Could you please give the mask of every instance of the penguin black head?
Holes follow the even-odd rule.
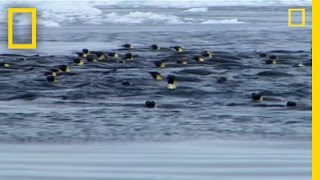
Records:
[[[83,60],[79,58],[76,58],[72,61],[75,63],[80,66],[81,64],[82,66],[84,64]]]
[[[201,56],[196,56],[194,57],[193,58],[193,59],[199,62],[204,62],[206,60]]]
[[[89,52],[89,50],[87,49],[83,49],[82,52],[84,54],[88,54]]]
[[[167,89],[171,90],[176,89],[176,80],[175,82],[176,77],[173,75],[168,75],[167,77],[167,81],[168,85],[167,83]]]
[[[124,86],[131,86],[131,83],[128,81],[123,81],[122,84]]]
[[[118,58],[120,56],[118,54],[114,52],[110,52],[109,54],[108,52],[108,56],[115,58]]]
[[[227,82],[227,78],[225,77],[220,77],[217,79],[217,83],[226,83]]]
[[[58,68],[60,71],[65,72],[70,72],[71,71],[69,67],[66,65],[59,65]]]
[[[133,55],[130,53],[126,53],[124,59],[129,60],[133,60]]]
[[[156,103],[153,101],[146,101],[145,103],[145,107],[150,108],[155,108],[156,107]]]
[[[183,58],[184,59],[178,60],[175,62],[178,64],[187,64],[187,60]]]
[[[180,53],[184,51],[184,49],[180,46],[172,46],[174,47],[170,47],[172,48],[177,52],[179,52]]]
[[[262,94],[251,93],[253,94],[251,96],[253,100],[258,101],[263,101],[263,97]]]
[[[152,50],[160,50],[160,47],[158,45],[154,44],[150,46]]]
[[[164,63],[161,61],[156,61],[155,60],[154,65],[159,68],[164,68],[165,67],[165,63]]]
[[[176,77],[173,75],[169,75],[168,74],[167,79],[168,84],[174,84],[175,82]]]
[[[97,52],[96,55],[98,60],[103,60],[107,59],[106,55],[102,52]]]
[[[127,49],[132,49],[134,47],[130,44],[124,44],[123,47]]]
[[[288,101],[286,105],[288,106],[286,107],[293,107],[297,106],[297,103],[293,101]]]
[[[56,77],[54,76],[48,75],[50,76],[46,76],[47,81],[50,82],[56,82]]]
[[[5,62],[0,62],[0,67],[2,67],[7,68],[11,66],[7,63]]]
[[[208,58],[212,57],[213,53],[209,51],[203,51],[202,54],[202,56]]]
[[[264,63],[269,64],[277,64],[277,63],[276,59],[269,59],[264,61],[266,62]]]
[[[163,79],[162,75],[158,72],[149,72],[149,73],[153,78],[153,79],[158,80],[161,81],[159,80],[163,80]]]
[[[90,62],[97,62],[98,60],[97,61],[97,56],[95,55],[90,55],[88,56],[87,56],[86,60]]]
[[[260,52],[259,57],[267,57],[267,54],[265,53],[261,53]]]

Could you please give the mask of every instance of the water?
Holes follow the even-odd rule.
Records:
[[[0,69],[0,142],[5,143],[2,147],[0,155],[10,166],[1,165],[3,171],[0,175],[3,179],[107,179],[211,179],[215,177],[222,179],[260,179],[270,174],[272,179],[310,179],[311,99],[311,8],[307,6],[307,28],[287,28],[287,15],[288,1],[281,1],[281,7],[276,3],[263,7],[251,2],[247,4],[240,3],[235,6],[228,6],[228,0],[221,7],[214,4],[198,3],[181,5],[166,2],[143,5],[140,1],[121,4],[112,1],[108,3],[96,2],[90,4],[80,1],[78,9],[69,3],[50,3],[45,7],[41,2],[37,6],[39,10],[38,49],[34,51],[10,51],[6,49],[6,36],[0,36],[0,62],[7,62],[12,66]],[[82,67],[77,66],[71,61],[82,48],[101,51],[117,51],[122,55],[128,52],[138,55],[135,60],[124,63],[111,62],[89,63]],[[60,64],[68,64],[73,72],[59,76],[56,83],[48,83],[42,73]],[[157,82],[150,77],[148,71],[159,71],[163,76],[174,74],[177,78],[177,90],[167,91],[165,81]],[[202,63],[191,59],[205,50],[215,51],[215,57]],[[264,63],[265,58],[259,58],[260,52],[278,55],[278,65],[268,65]],[[253,102],[250,95],[255,92],[260,92],[276,101]],[[175,53],[167,47],[178,45],[185,47],[185,52],[181,54]],[[157,102],[157,109],[145,109],[144,104],[148,99]],[[152,62],[162,60],[167,63],[167,68],[156,68]],[[115,157],[109,164],[97,165],[98,159]],[[150,44],[157,44],[164,48],[158,52],[154,52],[149,49]],[[188,65],[176,65],[175,61],[184,57],[188,59]],[[133,43],[134,49],[128,51],[121,48],[124,43]],[[298,107],[286,107],[286,101],[297,101]],[[19,32],[16,38],[23,40],[30,35]],[[71,156],[73,153],[85,158],[79,162]],[[55,160],[52,156],[67,157],[66,161]],[[228,82],[220,83],[216,81],[222,77],[226,77]],[[17,22],[23,28],[26,22],[17,18]],[[155,154],[149,161],[143,154]],[[129,81],[132,86],[122,86],[123,81]],[[136,163],[139,168],[134,171],[132,163]],[[30,166],[18,165],[25,162],[30,162]],[[309,3],[296,2],[303,7]],[[4,23],[0,31],[7,31]],[[89,174],[79,172],[87,168]],[[61,172],[61,167],[68,168],[66,172]],[[75,167],[69,161],[82,165]],[[258,163],[267,167],[259,169]],[[110,149],[104,153],[98,149]],[[154,164],[154,168],[147,168],[149,164]],[[126,176],[122,176],[123,172],[131,172]],[[117,158],[119,150],[123,157]],[[169,160],[162,163],[163,156]],[[247,162],[246,158],[250,158],[254,161]],[[24,145],[8,145],[8,143],[20,144]],[[62,174],[55,176],[57,170]],[[108,172],[99,172],[106,168]],[[52,144],[59,144],[58,148]]]

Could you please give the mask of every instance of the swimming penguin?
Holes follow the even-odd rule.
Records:
[[[128,49],[132,49],[134,47],[130,44],[125,44],[121,46],[125,47],[124,48]]]
[[[268,59],[264,61],[266,62],[264,63],[269,64],[277,64],[277,63],[276,59]]]
[[[159,46],[155,44],[154,44],[150,46],[152,50],[160,50],[160,46]]]
[[[80,58],[76,58],[72,61],[77,65],[80,66],[84,64],[84,61]]]
[[[154,64],[156,67],[161,68],[167,67],[166,66],[166,64],[164,62],[160,61],[155,61]]]
[[[90,62],[98,62],[98,58],[97,55],[93,54],[91,54],[87,56],[86,60]]]
[[[252,95],[251,96],[254,101],[263,101],[263,97],[262,94],[252,93]]]
[[[193,60],[195,60],[199,62],[204,62],[206,60],[201,56],[197,56],[193,57]]]
[[[86,56],[87,58],[89,54],[90,56],[90,51],[87,49],[83,49],[82,52],[82,57],[86,58]]]
[[[133,60],[134,58],[133,59],[134,56],[130,53],[126,53],[124,57],[125,60]]]
[[[103,61],[108,59],[108,57],[102,52],[98,52],[96,53],[97,57],[98,62],[99,61]]]
[[[163,77],[160,73],[156,72],[149,72],[149,73],[153,78],[154,79],[159,81],[163,80]]]
[[[167,89],[172,90],[176,89],[176,80],[175,82],[176,77],[173,75],[168,75],[167,77],[167,81],[168,85],[167,83]]]
[[[209,51],[203,51],[201,55],[203,56],[201,57],[210,58],[213,56],[213,53]]]
[[[118,58],[119,57],[118,53],[112,52],[107,53],[108,56],[114,58]]]
[[[174,47],[170,47],[173,48],[176,52],[181,53],[185,50],[180,46],[172,46]]]
[[[9,64],[5,62],[1,62],[0,64],[0,68],[1,67],[7,68],[11,66]]]
[[[297,106],[297,103],[293,101],[288,101],[286,105],[288,107],[293,107]]]
[[[57,67],[60,71],[61,72],[71,72],[70,66],[69,68],[67,65],[60,65]]]
[[[50,82],[56,82],[56,77],[54,76],[49,76],[51,75],[47,76],[46,77],[47,81]]]
[[[150,108],[155,108],[156,107],[156,103],[153,101],[146,101],[145,103],[145,107]]]
[[[187,64],[187,60],[183,58],[184,59],[178,60],[175,62],[178,64],[183,64],[183,65]]]

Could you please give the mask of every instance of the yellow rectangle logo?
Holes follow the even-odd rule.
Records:
[[[292,8],[288,9],[288,26],[291,27],[305,27],[306,25],[306,9],[302,8]],[[292,16],[294,12],[299,13],[301,13],[301,23],[293,23],[293,19]]]
[[[8,49],[36,49],[37,45],[37,12],[36,8],[8,8]],[[13,41],[13,17],[15,13],[31,13],[32,19],[32,39],[31,44],[14,44]]]

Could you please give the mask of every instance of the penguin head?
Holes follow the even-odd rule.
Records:
[[[297,103],[293,101],[288,101],[286,105],[288,107],[293,107],[297,106]]]
[[[203,57],[210,58],[213,56],[213,53],[209,51],[203,51],[202,54]]]
[[[118,58],[119,57],[118,53],[113,52],[109,52],[111,53],[108,53],[108,56],[115,58]]]
[[[167,89],[171,90],[176,89],[176,77],[173,75],[168,75],[167,77],[167,81],[168,85],[167,83]]]
[[[173,48],[176,52],[180,53],[184,51],[184,49],[180,46],[172,46],[174,47],[170,47]]]
[[[80,66],[84,64],[84,61],[80,58],[76,58],[72,61],[74,61],[74,63],[78,65],[79,66]]]
[[[132,49],[134,47],[130,44],[125,44],[121,46],[125,47],[124,48],[128,49]]]
[[[200,62],[204,62],[206,60],[201,56],[196,56],[192,58],[195,59],[193,60]]]
[[[176,63],[179,64],[183,64],[183,65],[187,64],[187,60],[185,59],[180,59],[182,60],[177,60]]]
[[[154,79],[159,81],[163,80],[163,79],[162,75],[158,72],[149,72],[149,73],[153,78]]]
[[[103,60],[107,59],[107,58],[103,52],[97,52],[96,55],[98,59],[99,60]]]
[[[160,61],[156,61],[155,60],[154,65],[159,68],[164,68],[166,66],[164,62]]]
[[[71,72],[71,69],[66,65],[59,65],[58,68],[60,71],[65,72]]]
[[[146,101],[145,103],[145,107],[150,108],[155,108],[156,107],[156,103],[153,101]]]
[[[90,53],[91,52],[87,49],[83,49],[82,51],[82,55],[83,57],[87,57]]]
[[[46,76],[47,81],[50,82],[56,82],[56,77],[54,76],[48,75],[50,76]]]
[[[86,57],[87,61],[92,62],[97,62],[97,60],[95,56],[90,55],[89,57],[88,55],[87,59]]]
[[[0,65],[0,67],[9,68],[11,66],[9,64],[5,62],[1,62]]]
[[[150,46],[152,50],[160,50],[160,47],[158,45],[154,44]]]
[[[127,60],[133,60],[133,55],[130,53],[126,53],[124,59]]]
[[[268,59],[264,62],[267,64],[277,64],[277,63],[276,59]]]
[[[258,101],[263,101],[263,97],[262,94],[252,93],[252,95],[251,96],[253,100]]]

